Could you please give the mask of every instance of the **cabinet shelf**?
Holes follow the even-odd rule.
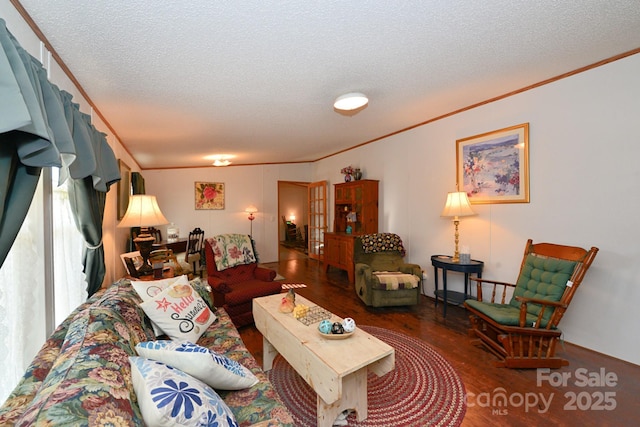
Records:
[[[330,266],[346,270],[351,283],[354,282],[353,244],[356,236],[364,234],[378,233],[378,180],[360,180],[346,183],[335,184],[334,203],[334,232],[325,233],[324,254],[325,271]],[[351,226],[352,233],[346,233],[347,225]],[[354,213],[356,221],[350,221],[348,217],[353,218]]]

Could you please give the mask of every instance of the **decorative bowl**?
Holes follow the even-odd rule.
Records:
[[[324,333],[318,330],[318,333],[323,337],[330,340],[341,340],[349,338],[355,334],[355,330],[352,332],[340,334]]]

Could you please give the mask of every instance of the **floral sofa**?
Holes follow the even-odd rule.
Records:
[[[141,426],[145,425],[132,380],[131,360],[136,359],[136,344],[156,340],[150,320],[139,306],[142,300],[126,278],[97,293],[77,308],[53,333],[36,356],[19,383],[0,409],[0,425]],[[204,331],[197,343],[240,363],[255,375],[259,381],[249,388],[231,391],[215,390],[230,409],[238,426],[293,426],[292,418],[263,371],[246,348],[237,330],[223,308],[215,311],[217,320]],[[209,290],[196,279],[190,283],[209,306],[212,305]]]

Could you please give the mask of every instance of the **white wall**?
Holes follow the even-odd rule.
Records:
[[[439,217],[449,191],[455,191],[456,140],[526,122],[530,123],[530,204],[473,205],[478,216],[462,218],[460,227],[461,243],[470,246],[473,258],[485,261],[484,276],[507,281],[515,280],[527,238],[585,247],[595,246],[601,249],[561,324],[567,341],[640,365],[640,341],[630,338],[638,324],[636,302],[640,300],[640,272],[635,265],[640,256],[639,234],[640,184],[640,138],[636,123],[640,114],[640,55],[636,55],[581,74],[411,130],[319,162],[315,165],[314,180],[329,178],[332,183],[341,182],[340,168],[350,164],[364,168],[365,177],[380,180],[380,230],[399,233],[407,245],[409,260],[420,264],[428,273],[427,294],[433,295],[434,283],[430,255],[453,253],[453,226],[450,220]],[[462,291],[462,277],[449,273],[449,289]]]
[[[586,247],[596,246],[601,250],[561,324],[567,341],[640,365],[640,342],[628,338],[628,329],[638,325],[633,304],[640,296],[640,274],[634,267],[640,248],[636,241],[640,203],[639,178],[640,140],[635,124],[640,113],[640,55],[636,55],[539,88],[453,116],[329,158],[310,165],[292,165],[219,168],[167,171],[144,171],[149,192],[157,194],[162,208],[169,218],[183,216],[182,231],[199,224],[209,234],[220,232],[246,232],[248,225],[243,211],[248,204],[255,204],[260,211],[254,225],[254,233],[264,262],[277,260],[278,221],[277,214],[277,180],[328,180],[331,185],[344,181],[339,169],[350,164],[363,170],[365,178],[380,180],[380,231],[395,232],[402,236],[408,251],[408,260],[420,264],[427,273],[426,294],[433,295],[434,281],[430,258],[432,254],[450,254],[453,250],[453,226],[450,220],[439,217],[448,191],[455,190],[455,140],[525,122],[530,123],[530,204],[473,205],[478,216],[463,218],[460,227],[461,243],[470,246],[473,258],[485,261],[484,276],[507,281],[515,280],[527,238]],[[225,212],[195,212],[191,206],[192,186],[195,179],[228,182],[229,200]],[[450,273],[449,289],[462,290],[462,278]],[[333,185],[328,193],[333,204]],[[255,186],[261,176],[263,185]]]
[[[186,237],[189,231],[196,227],[203,229],[206,237],[227,233],[238,233],[249,234],[251,225],[245,210],[249,205],[253,205],[258,209],[253,222],[253,236],[256,244],[260,262],[274,262],[278,260],[279,225],[282,221],[278,215],[278,181],[310,181],[311,167],[307,164],[284,165],[240,166],[163,170],[142,170],[145,179],[146,193],[156,195],[160,208],[169,221],[173,222],[179,227],[181,237]],[[221,182],[225,184],[225,210],[194,210],[194,182]]]

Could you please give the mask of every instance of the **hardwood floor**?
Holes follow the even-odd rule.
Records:
[[[640,391],[640,367],[567,343],[560,347],[559,353],[570,361],[570,366],[546,372],[531,370],[519,370],[494,367],[495,356],[483,349],[470,344],[467,333],[469,322],[465,308],[448,306],[446,319],[442,317],[442,304],[435,310],[433,298],[422,296],[420,305],[412,307],[376,308],[366,307],[356,295],[348,281],[345,272],[332,268],[325,274],[322,264],[308,258],[280,256],[281,262],[265,264],[286,278],[283,283],[305,283],[309,287],[296,289],[297,293],[343,317],[353,317],[358,324],[384,327],[424,340],[448,360],[461,377],[466,389],[468,406],[462,426],[520,426],[543,425],[568,426],[634,426],[640,424],[640,413],[636,408]],[[252,325],[239,329],[243,340],[258,362],[262,364],[262,336]]]

